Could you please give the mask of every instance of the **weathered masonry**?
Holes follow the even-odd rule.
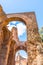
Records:
[[[16,13],[17,14],[13,13],[13,14],[7,14],[3,11],[2,7],[0,6],[0,65],[15,65],[15,55],[18,50],[22,49],[25,50],[27,53],[28,54],[28,63],[27,63],[28,65],[43,65],[43,48],[42,48],[42,42],[38,32],[38,26],[37,26],[36,17],[34,12],[26,12],[26,13]],[[16,28],[13,28],[11,32],[7,28],[6,26],[10,21],[22,21],[26,26],[27,27],[27,42],[25,42],[24,44],[21,45],[21,43],[19,41],[17,36],[17,29]],[[14,29],[15,33],[14,32],[15,36],[13,36],[12,32],[13,32]],[[17,42],[18,42],[18,45],[17,45]],[[13,37],[15,37],[13,38]],[[16,40],[17,40],[17,41]],[[40,59],[40,60],[39,60]]]

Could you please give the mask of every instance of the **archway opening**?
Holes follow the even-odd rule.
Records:
[[[17,29],[17,34],[15,33],[14,36],[16,35],[16,38],[18,38],[18,39],[20,42],[24,42],[27,41],[27,28],[26,28],[26,24],[21,21],[10,21],[9,24],[7,26],[8,29],[11,32],[12,31],[12,28],[16,28]],[[15,32],[16,32],[16,31]]]
[[[15,59],[15,65],[27,65],[28,63],[27,59],[28,61],[28,55],[26,51],[24,50],[20,50],[16,52]]]

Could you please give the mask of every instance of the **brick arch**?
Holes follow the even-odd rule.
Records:
[[[14,21],[19,21],[25,23],[26,26],[30,25],[27,23],[29,22],[27,21],[32,22],[32,20],[26,16],[24,15],[19,14],[15,14],[11,16],[7,15],[7,18],[4,20],[3,21],[2,26],[6,26],[9,22]]]
[[[13,65],[14,64],[15,65],[15,55],[18,50],[22,50],[26,51],[27,55],[28,54],[27,50],[27,46],[26,48],[25,43],[22,45],[17,45],[15,40],[14,42],[13,40],[11,41],[9,40],[10,47],[9,50],[7,62],[7,65]],[[21,47],[22,47],[22,48],[21,49]],[[11,51],[10,52],[10,50],[11,50]],[[13,60],[10,60],[11,59]]]
[[[3,27],[6,26],[7,24],[12,21],[17,21],[18,20],[18,21],[21,21],[25,23],[27,28],[27,53],[28,53],[28,65],[32,65],[32,62],[33,62],[34,58],[36,58],[36,55],[37,55],[37,47],[36,44],[38,44],[39,41],[41,43],[40,37],[38,32],[38,26],[37,25],[35,14],[34,12],[30,12],[30,13],[28,12],[28,13],[17,13],[17,14],[3,14],[4,12],[2,11],[1,15],[0,15],[0,20],[1,20],[0,29],[1,32],[0,32],[2,34],[3,30],[2,29]],[[4,39],[3,43],[1,44],[1,41],[0,44],[1,44],[0,51],[2,51],[2,52],[0,52],[0,54],[2,54],[3,56],[2,58],[1,55],[0,55],[1,58],[0,60],[1,62],[0,65],[7,65],[8,55],[9,55],[10,45],[11,44],[11,41],[10,41],[11,39],[10,40],[8,39],[8,41],[5,41]],[[12,63],[8,65],[12,65]],[[2,35],[2,37],[4,36]],[[4,43],[6,43],[4,44]],[[2,59],[4,59],[2,60]],[[12,60],[10,59],[10,60]],[[4,61],[2,62],[2,61]],[[7,16],[7,17],[6,17]],[[9,33],[8,33],[9,34]],[[2,39],[3,40],[3,39]],[[36,43],[35,42],[36,42]],[[13,53],[13,52],[12,52]]]
[[[33,54],[30,54],[31,52],[30,46],[31,48],[31,44],[30,40],[34,39],[32,37],[32,36],[31,32],[32,34],[34,29],[33,24],[33,20],[32,19],[27,17],[27,16],[19,14],[15,14],[10,16],[8,15],[7,14],[7,19],[3,21],[2,25],[3,27],[7,25],[10,21],[15,21],[13,20],[17,21],[17,20],[21,21],[25,23],[27,28],[27,38],[28,44],[27,42],[27,47],[28,59],[28,64],[32,65],[31,64],[31,62],[32,60],[33,62],[31,55]],[[8,46],[6,59],[6,65],[7,65],[8,58],[9,54],[10,46],[11,43],[9,41]],[[28,50],[30,49],[30,51]],[[35,23],[36,25],[36,22]],[[37,29],[37,26],[36,27]],[[30,37],[30,35],[31,35],[31,36]],[[34,44],[34,41],[33,42]],[[33,47],[33,49],[34,49],[34,48]],[[33,52],[32,51],[32,53],[33,53]],[[35,51],[35,53],[36,53],[36,52]],[[35,56],[36,58],[36,55]],[[9,65],[10,65],[10,64],[9,63]],[[11,63],[11,65],[12,65],[12,64]],[[31,61],[30,61],[30,60],[31,60]]]
[[[19,50],[25,50],[27,53],[27,48],[23,46],[19,45],[21,46],[16,46],[18,47],[14,50],[17,51],[15,53]]]
[[[19,46],[15,43],[17,42],[13,40],[9,40],[9,48],[10,46],[7,59],[7,65],[13,65],[14,64],[15,65],[15,55],[18,50],[25,50],[27,53],[27,49],[26,46],[22,45],[19,45]],[[22,48],[19,47],[22,46]],[[25,44],[25,43],[24,42],[24,44]],[[11,50],[11,51],[10,52],[10,50]]]
[[[6,26],[9,22],[14,21],[23,21],[21,22],[25,23],[26,27],[27,27],[27,31],[29,30],[28,27],[29,26],[31,25],[32,20],[26,16],[24,15],[19,14],[15,14],[10,16],[8,14],[7,17],[4,21],[3,20],[2,27]],[[11,42],[9,42],[8,47],[7,54],[6,58],[7,56],[6,61],[8,61],[8,56],[10,55],[8,55],[10,50],[10,46]],[[27,33],[27,40],[28,42],[28,37],[29,39],[28,35],[28,31]],[[28,45],[28,43],[26,44]],[[28,46],[26,47],[28,48]],[[30,23],[29,24],[29,22],[30,22]],[[27,52],[28,54],[28,51]],[[6,63],[7,65],[7,62]]]
[[[15,61],[16,55],[17,52],[23,50],[23,52],[24,50],[27,56],[27,63],[25,64],[28,64],[28,55],[27,50],[23,45],[21,50],[19,47],[17,49],[19,50],[16,51],[14,57],[15,55],[14,60],[14,65],[16,65]],[[25,57],[25,54],[24,55]]]
[[[33,25],[32,24],[32,19],[30,18],[28,18],[28,16],[21,14],[9,14],[11,15],[7,14],[7,18],[4,19],[2,24],[2,28],[8,24],[9,22],[14,21],[14,22],[17,21],[23,22],[26,26],[27,30],[26,28],[27,34],[27,41],[29,37],[28,36],[28,32],[30,28],[29,26]]]

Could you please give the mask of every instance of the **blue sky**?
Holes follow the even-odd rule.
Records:
[[[43,0],[0,0],[0,3],[3,6],[3,8],[6,13],[20,13],[20,12],[31,12],[34,11],[36,15],[37,23],[38,23],[38,27],[41,28],[43,26]],[[23,38],[24,39],[24,37]],[[24,33],[25,34],[25,33]],[[25,35],[24,36],[25,36]]]
[[[2,5],[5,12],[8,13],[12,13],[25,12],[30,12],[34,11],[36,13],[37,23],[38,21],[38,26],[40,29],[43,25],[43,0],[0,0],[0,4]]]
[[[22,21],[13,21],[9,22],[9,24],[7,26],[10,31],[11,31],[12,27],[16,27],[17,29],[17,30],[19,41],[26,41],[27,39],[27,37],[26,26],[23,22],[22,24]]]
[[[18,55],[18,53],[20,53],[20,55],[22,55],[22,57],[27,58],[28,57],[28,54],[26,53],[26,51],[23,50],[20,50],[16,53],[16,57]],[[23,54],[25,54],[23,55]],[[26,55],[24,56],[24,55]]]

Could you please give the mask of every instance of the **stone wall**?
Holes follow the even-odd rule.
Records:
[[[0,65],[12,65],[15,64],[15,60],[14,59],[15,59],[15,54],[16,54],[16,51],[20,50],[21,49],[25,50],[28,53],[28,65],[32,65],[34,59],[36,59],[37,56],[39,55],[39,48],[37,48],[38,45],[40,47],[41,44],[42,43],[38,32],[38,26],[36,21],[35,13],[34,12],[31,12],[29,13],[29,12],[26,12],[27,13],[5,14],[5,13],[0,5]],[[20,43],[17,36],[17,30],[15,28],[14,31],[12,30],[12,32],[11,32],[7,29],[6,25],[8,24],[10,21],[16,21],[17,20],[17,21],[21,21],[24,22],[27,28],[27,43],[24,43],[24,45],[21,45],[21,42]],[[35,64],[33,65],[38,65],[38,63]],[[39,65],[43,65],[43,64],[39,64]],[[13,32],[14,32],[14,35],[13,35]],[[14,36],[14,35],[16,35]],[[14,39],[14,38],[16,38]],[[18,43],[18,45],[17,44]],[[43,60],[43,58],[42,59]],[[10,60],[10,59],[12,59]],[[16,31],[15,31],[16,30]],[[12,36],[13,36],[13,37]],[[40,58],[40,57],[39,57]]]

